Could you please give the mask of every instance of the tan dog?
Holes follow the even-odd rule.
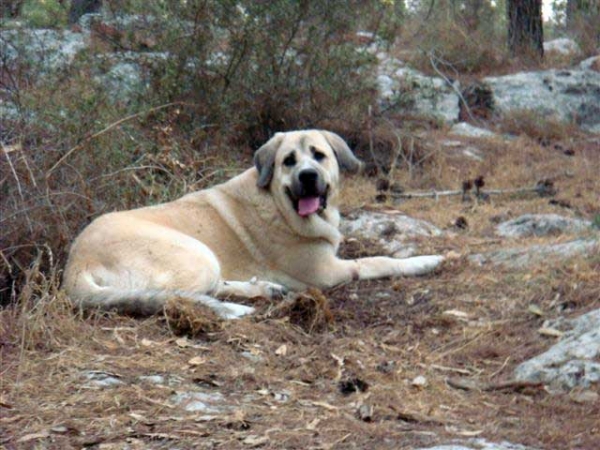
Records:
[[[426,256],[404,259],[373,257],[354,260],[341,260],[335,256],[342,237],[338,230],[339,214],[337,207],[340,168],[356,172],[361,165],[339,135],[326,131],[308,130],[277,134],[256,152],[254,167],[223,184],[185,196],[170,203],[128,211],[106,214],[93,221],[74,242],[64,276],[64,287],[71,298],[81,306],[145,315],[160,312],[168,298],[179,296],[208,305],[224,318],[236,318],[252,312],[252,307],[216,300],[233,295],[242,297],[281,296],[287,290],[302,290],[309,286],[327,288],[352,280],[427,273],[439,265],[443,258],[439,256]]]

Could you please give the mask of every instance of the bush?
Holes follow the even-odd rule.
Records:
[[[67,8],[63,3],[55,0],[48,0],[44,1],[38,0],[29,0],[24,2],[21,8],[21,16],[29,25],[35,28],[54,28],[62,26],[67,23]]]
[[[416,15],[401,35],[403,46],[419,49],[411,58],[411,63],[421,70],[436,76],[436,71],[441,70],[453,77],[460,73],[477,73],[488,72],[503,66],[509,58],[503,44],[505,42],[504,11],[499,8],[493,8],[486,2],[478,2],[480,10],[475,11],[470,4],[460,8],[453,4],[461,2],[442,2],[430,11],[428,2],[424,11],[417,10]]]

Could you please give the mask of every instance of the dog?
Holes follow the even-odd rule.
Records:
[[[75,304],[85,309],[94,308],[144,316],[160,312],[169,298],[182,297],[209,307],[223,318],[238,318],[253,312],[253,307],[221,300],[233,296],[247,298],[257,297],[280,298],[288,292],[314,287],[326,289],[349,281],[428,273],[440,265],[444,257],[434,255],[400,259],[381,256],[344,261],[336,256],[342,237],[338,229],[340,218],[338,207],[341,171],[357,172],[362,164],[339,135],[325,130],[304,130],[278,133],[255,152],[253,167],[224,183],[211,188],[188,194],[173,202],[100,216],[87,226],[73,243],[64,273],[63,288]]]

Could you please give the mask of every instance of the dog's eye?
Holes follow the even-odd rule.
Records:
[[[313,150],[313,156],[315,160],[319,162],[325,159],[326,157],[327,156],[323,153],[319,151],[315,150],[314,152]]]
[[[283,161],[283,164],[287,167],[291,167],[295,165],[296,163],[296,158],[294,153],[289,153],[291,154],[287,155]]]

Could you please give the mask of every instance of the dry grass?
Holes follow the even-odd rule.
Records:
[[[141,320],[111,315],[82,317],[57,290],[59,273],[40,271],[46,251],[27,273],[27,283],[17,302],[0,312],[0,341],[2,346],[1,443],[7,448],[270,448],[274,449],[411,448],[475,436],[494,441],[508,440],[540,448],[592,449],[600,437],[597,420],[600,404],[576,402],[570,394],[551,396],[538,386],[473,390],[456,389],[447,384],[450,377],[493,386],[510,379],[515,365],[548,347],[554,340],[537,334],[543,320],[561,315],[575,316],[600,306],[600,255],[566,261],[556,260],[524,271],[472,267],[460,256],[448,262],[442,270],[428,277],[351,283],[326,292],[310,291],[276,304],[262,299],[255,303],[259,314],[246,320],[224,322],[203,310],[174,300],[161,317]],[[429,163],[410,179],[406,170],[396,170],[393,178],[407,189],[458,188],[462,180],[483,174],[490,189],[529,185],[542,178],[552,178],[569,208],[549,204],[549,199],[531,195],[491,197],[489,202],[462,203],[459,198],[407,200],[399,204],[373,205],[374,180],[357,177],[346,180],[345,207],[394,208],[447,229],[446,236],[417,242],[423,252],[468,254],[526,243],[501,240],[491,233],[495,221],[528,212],[550,212],[592,218],[598,214],[598,148],[588,135],[578,138],[554,137],[550,145],[542,146],[537,139],[524,136],[507,143],[495,140],[465,143],[478,146],[486,156],[483,162],[472,161],[441,145],[445,134],[433,132],[429,144],[438,149]],[[213,413],[189,412],[174,404],[173,393],[195,390],[222,394],[227,408]],[[85,379],[88,371],[111,374],[123,383],[102,389]],[[342,249],[348,258],[375,253],[369,244],[353,241]],[[567,141],[576,152],[571,157],[553,146]],[[159,374],[169,381],[158,385],[139,378]],[[465,218],[469,227],[458,231],[451,226],[459,215]],[[527,242],[556,242],[570,237],[538,238]],[[412,385],[416,376],[425,376],[427,386]],[[543,318],[528,311],[529,305],[540,307]]]

